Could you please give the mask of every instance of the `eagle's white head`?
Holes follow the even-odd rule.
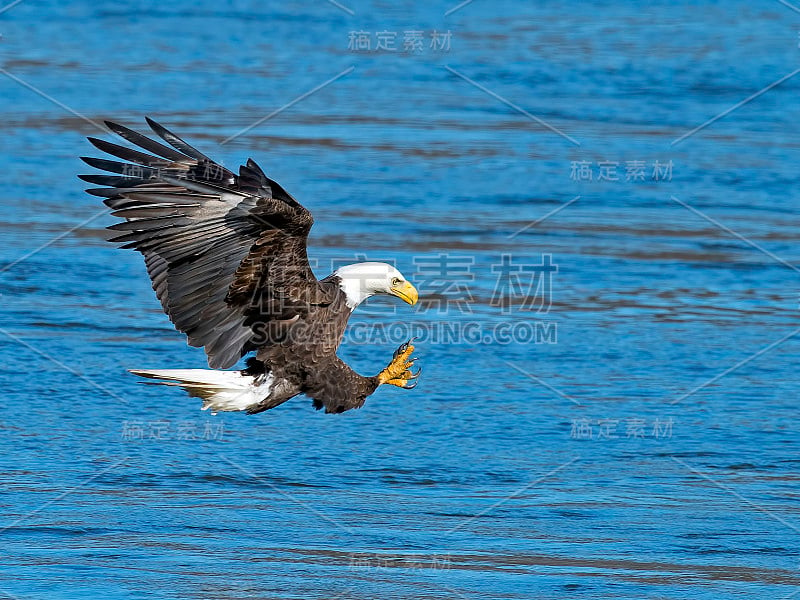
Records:
[[[339,285],[346,295],[347,299],[347,306],[353,309],[366,299],[377,294],[386,294],[399,297],[412,306],[418,301],[418,293],[415,287],[395,268],[387,263],[375,262],[364,262],[344,266],[336,270],[333,275],[339,278]]]

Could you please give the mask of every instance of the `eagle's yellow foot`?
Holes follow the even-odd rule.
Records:
[[[410,371],[417,358],[409,359],[414,350],[414,346],[411,344],[413,338],[402,345],[395,351],[391,363],[383,370],[379,373],[378,378],[379,384],[388,384],[407,389],[413,389],[417,385],[416,380],[421,372],[421,368],[415,373]]]

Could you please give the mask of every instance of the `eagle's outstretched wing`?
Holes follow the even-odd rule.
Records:
[[[95,147],[126,162],[83,157],[88,165],[117,175],[83,175],[82,180],[105,187],[86,190],[104,198],[114,215],[126,219],[109,228],[122,234],[112,239],[142,253],[158,299],[176,328],[187,335],[190,345],[204,347],[211,368],[228,368],[260,344],[253,338],[254,325],[292,323],[304,317],[314,306],[330,304],[338,289],[332,284],[318,281],[311,270],[306,253],[307,236],[313,223],[311,214],[274,181],[268,178],[251,158],[236,174],[221,166],[151,119],[146,120],[153,130],[168,146],[112,122],[105,123],[111,130],[148,153],[89,137]]]

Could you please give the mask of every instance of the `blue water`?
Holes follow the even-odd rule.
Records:
[[[461,598],[789,598],[800,593],[798,457],[798,194],[800,74],[739,105],[800,67],[800,14],[779,2],[471,2],[448,14],[457,2],[325,2],[65,3],[25,0],[0,13],[0,173],[0,257],[2,400],[0,407],[0,598],[406,599]],[[89,171],[76,157],[96,153],[84,140],[107,117],[141,129],[150,114],[230,167],[252,156],[316,215],[309,250],[320,277],[342,262],[393,259],[427,299],[420,311],[379,299],[360,310],[340,354],[362,373],[377,373],[410,330],[421,334],[422,381],[414,392],[381,388],[359,411],[324,416],[300,398],[262,415],[208,414],[179,391],[139,385],[126,368],[204,367],[204,356],[173,330],[152,294],[140,256],[106,244],[104,228],[113,221],[74,175]],[[504,253],[516,265],[536,266],[546,254],[557,267],[548,288],[501,286]],[[449,48],[431,46],[433,32],[450,33]],[[282,108],[278,113],[226,144],[223,140]],[[371,50],[358,50],[353,31],[367,36]],[[380,31],[397,49],[375,49]],[[736,109],[687,137],[695,128],[737,105]]]

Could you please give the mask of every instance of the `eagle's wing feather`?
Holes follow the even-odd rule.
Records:
[[[83,158],[89,165],[118,175],[82,175],[84,181],[109,187],[87,190],[103,198],[115,215],[125,220],[110,227],[121,234],[113,239],[141,252],[158,298],[175,327],[186,334],[191,345],[205,348],[211,368],[228,368],[249,351],[254,350],[253,325],[260,322],[285,321],[307,314],[315,305],[329,303],[336,292],[330,284],[317,281],[310,267],[306,252],[307,236],[314,221],[309,212],[250,160],[234,174],[150,119],[147,124],[170,146],[159,143],[116,123],[106,123],[113,132],[154,155],[101,140],[90,140],[97,148],[128,163],[103,159]]]

